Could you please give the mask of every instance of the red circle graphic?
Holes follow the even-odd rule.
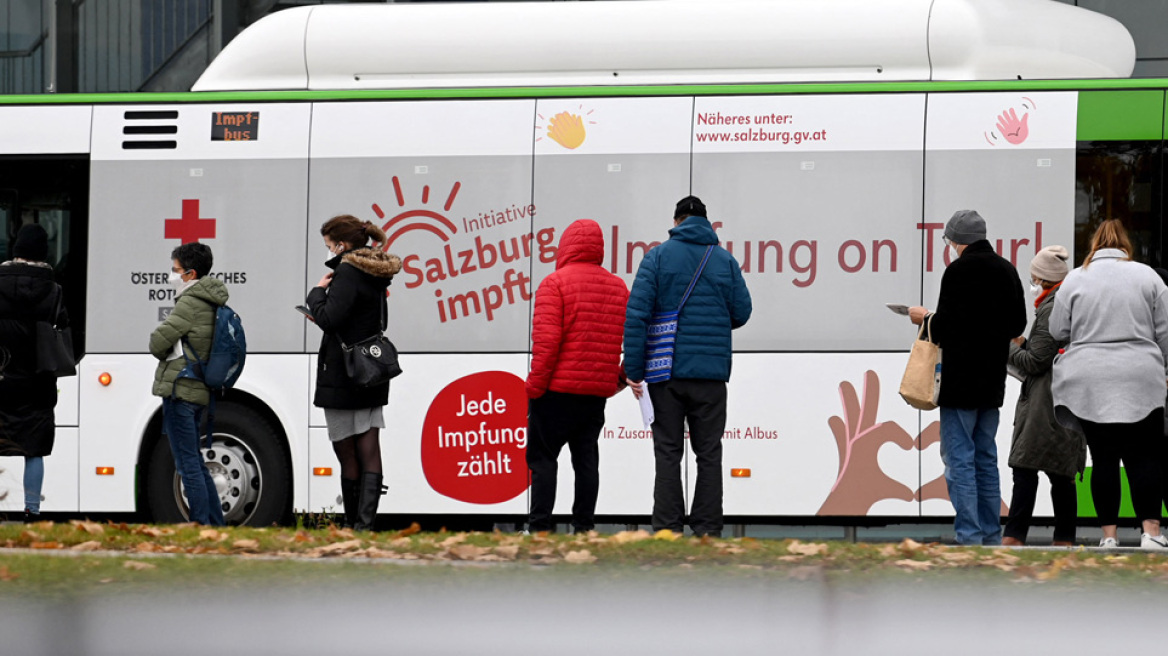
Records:
[[[523,493],[528,486],[528,470],[525,457],[527,434],[527,403],[523,379],[509,372],[491,371],[472,374],[453,381],[435,397],[428,410],[423,427],[421,455],[424,474],[431,488],[443,495],[466,503],[491,504],[508,501]]]

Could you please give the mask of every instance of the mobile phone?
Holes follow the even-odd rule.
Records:
[[[303,305],[297,305],[294,309],[304,315],[308,320],[314,320],[314,319],[308,307]]]

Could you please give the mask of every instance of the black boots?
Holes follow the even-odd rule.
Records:
[[[360,480],[341,478],[341,483],[343,507],[344,512],[343,519],[343,526],[349,528],[354,527],[357,521],[360,490]]]
[[[373,528],[381,495],[386,494],[387,488],[382,485],[383,477],[382,473],[374,473],[366,472],[361,475],[359,493],[359,501],[357,505],[357,519],[353,527],[357,530],[372,530]]]

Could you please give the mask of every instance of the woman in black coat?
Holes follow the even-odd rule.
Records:
[[[44,457],[51,454],[55,436],[54,410],[58,397],[55,375],[51,373],[37,373],[36,322],[51,322],[61,328],[69,326],[61,289],[54,280],[53,269],[45,262],[48,251],[47,232],[38,224],[27,224],[19,230],[13,249],[14,259],[0,264],[0,456],[23,456],[25,460],[23,482],[25,497],[25,522],[39,515],[44,472]]]
[[[347,215],[331,218],[321,228],[322,238],[332,257],[326,264],[333,272],[326,274],[308,296],[306,302],[313,320],[324,333],[319,350],[314,405],[324,409],[329,437],[340,464],[342,495],[347,523],[357,529],[372,529],[383,487],[383,478],[378,429],[385,427],[383,408],[388,400],[389,382],[365,388],[351,382],[346,373],[342,348],[381,333],[387,326],[386,291],[393,277],[401,268],[401,260],[377,247],[386,239],[384,232],[372,223]],[[367,246],[371,238],[375,247]]]

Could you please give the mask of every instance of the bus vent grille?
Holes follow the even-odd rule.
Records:
[[[124,117],[127,122],[123,127],[123,136],[138,135],[144,136],[151,135],[176,135],[178,131],[177,121],[178,117],[178,110],[136,110],[124,112]],[[122,149],[127,150],[154,149],[177,149],[177,141],[172,139],[127,139],[122,142]]]

